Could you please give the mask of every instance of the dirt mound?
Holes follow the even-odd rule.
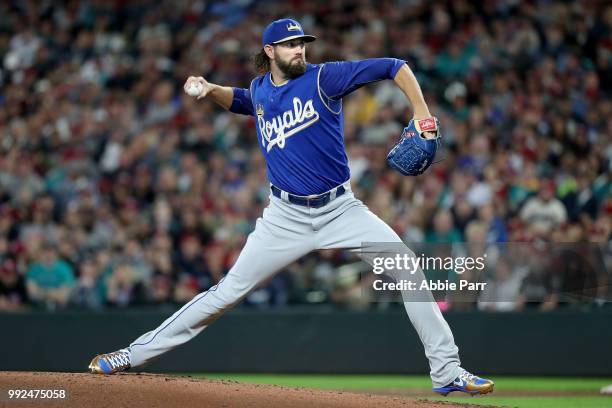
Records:
[[[0,372],[0,406],[15,407],[84,407],[88,406],[120,408],[161,407],[225,407],[229,408],[240,407],[289,407],[294,408],[309,407],[377,407],[432,408],[466,407],[466,405],[420,401],[411,398],[362,394],[336,391],[328,391],[242,383],[230,381],[205,380],[188,377],[171,377],[163,375],[141,374],[134,373],[105,376],[79,373],[19,372]],[[17,390],[65,390],[67,397],[63,399],[32,399],[9,400],[8,393],[9,389]]]

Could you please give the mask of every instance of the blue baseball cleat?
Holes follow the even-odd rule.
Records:
[[[463,368],[458,377],[451,383],[445,387],[433,388],[433,391],[442,395],[445,396],[454,391],[458,391],[470,394],[471,396],[485,394],[492,392],[494,388],[494,382],[490,380],[479,377],[470,373]]]
[[[98,355],[93,359],[89,365],[89,372],[95,374],[112,374],[129,369],[131,366],[131,358],[129,349],[126,348],[110,353]]]

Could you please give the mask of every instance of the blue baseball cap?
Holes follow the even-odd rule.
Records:
[[[274,21],[267,26],[264,32],[262,40],[262,47],[268,44],[273,45],[286,41],[300,38],[307,42],[311,42],[316,40],[316,37],[311,35],[305,35],[301,25],[293,19],[286,18]]]

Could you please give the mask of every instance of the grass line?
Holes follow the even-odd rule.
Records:
[[[480,398],[449,398],[445,399],[439,398],[426,398],[426,400],[435,401],[456,402],[460,402],[478,405],[511,407],[522,408],[607,408],[612,407],[612,398],[604,396],[594,396],[580,397],[576,396],[552,397],[501,397],[487,396]]]
[[[391,388],[398,389],[407,388],[428,390],[432,387],[428,376],[388,375],[329,375],[307,374],[226,374],[198,373],[189,375],[200,378],[219,379],[229,379],[237,381],[255,383],[326,389],[380,389]],[[597,391],[605,385],[612,384],[612,378],[586,378],[564,377],[531,377],[495,376],[491,378],[496,382],[496,388],[508,391],[545,391],[549,392],[562,391],[566,392],[577,391]]]
[[[333,375],[299,374],[189,374],[197,378],[224,380],[231,380],[248,383],[271,384],[283,386],[354,391],[371,391],[383,395],[387,389],[390,395],[396,395],[397,390],[411,390],[414,399],[425,400],[510,408],[612,408],[612,397],[593,395],[564,395],[554,396],[554,392],[598,392],[601,387],[612,383],[612,378],[541,377],[494,376],[492,379],[496,382],[496,389],[519,394],[521,391],[533,393],[542,392],[543,396],[490,395],[472,398],[455,394],[448,397],[432,397],[430,378],[425,376],[391,375]]]

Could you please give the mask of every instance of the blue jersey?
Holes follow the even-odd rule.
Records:
[[[321,194],[347,181],[351,177],[344,145],[342,98],[365,84],[385,79],[393,79],[405,61],[391,58],[380,58],[351,62],[332,62],[318,65],[308,64],[304,74],[277,87],[272,81],[270,73],[255,78],[248,89],[234,88],[234,99],[229,111],[255,116],[259,144],[266,160],[268,178],[272,184],[283,190],[296,195]]]

